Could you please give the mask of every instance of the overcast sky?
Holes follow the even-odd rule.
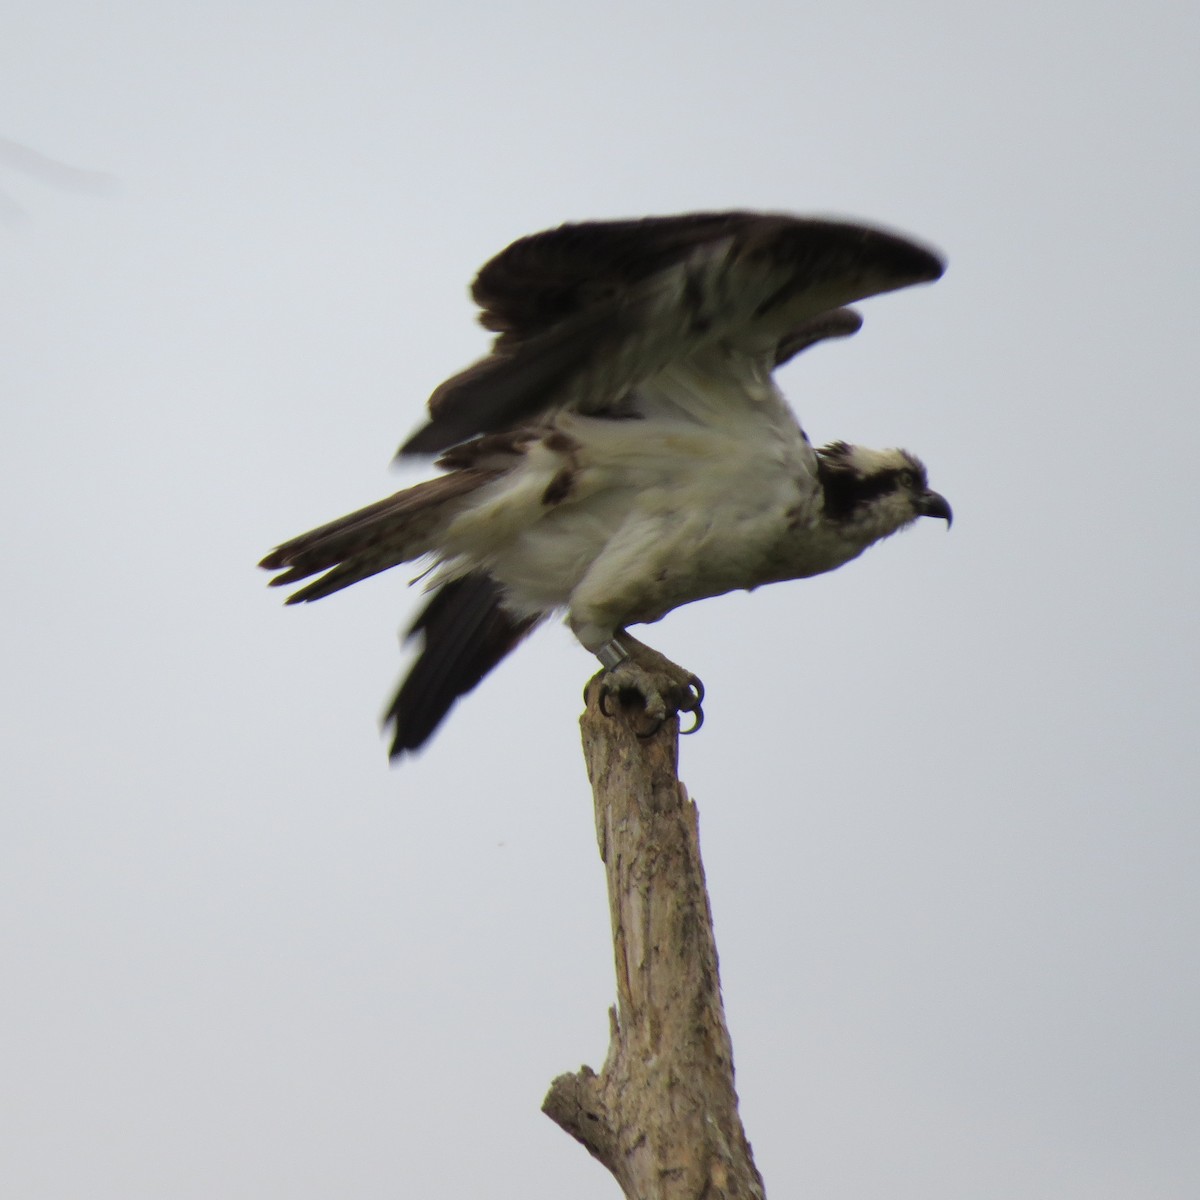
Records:
[[[613,1198],[618,1188],[600,1166],[537,1110],[553,1075],[603,1061],[613,984],[606,904],[576,723],[592,661],[559,626],[544,630],[460,706],[424,756],[391,770],[376,721],[404,663],[395,635],[419,602],[398,571],[312,607],[285,611],[254,564],[273,544],[416,479],[388,467],[432,388],[485,346],[465,290],[476,267],[515,237],[565,220],[737,206],[866,218],[915,235],[948,255],[942,282],[865,302],[862,334],[803,356],[780,377],[812,437],[915,450],[957,513],[952,534],[927,521],[832,575],[693,605],[643,633],[707,683],[706,727],[683,745],[682,774],[698,805],[744,1120],[770,1195],[844,1200],[1194,1200],[1200,1193],[1200,796],[1197,526],[1200,10],[1188,3],[691,4],[84,3],[10,3],[0,53],[0,462],[4,519],[0,922],[0,1192],[20,1200],[236,1200],[453,1196]]]

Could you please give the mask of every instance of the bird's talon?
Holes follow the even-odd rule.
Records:
[[[650,730],[643,732],[637,732],[636,735],[639,740],[646,741],[651,739],[656,736],[665,723],[665,719],[658,719]]]
[[[704,685],[698,677],[682,670],[661,656],[634,641],[635,650],[620,661],[606,668],[596,680],[599,691],[595,704],[603,716],[614,717],[617,708],[627,711],[631,719],[636,720],[635,729],[640,740],[649,740],[656,736],[670,718],[689,711],[693,718],[690,728],[677,730],[689,735],[700,728],[704,720],[702,705],[705,695]]]

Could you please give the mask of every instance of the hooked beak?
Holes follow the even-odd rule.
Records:
[[[936,492],[927,490],[923,493],[918,502],[917,511],[919,516],[937,517],[945,520],[948,531],[952,524],[953,516],[951,506],[943,496]]]

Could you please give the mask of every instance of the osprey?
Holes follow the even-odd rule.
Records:
[[[426,559],[432,595],[408,632],[422,644],[388,711],[393,759],[423,746],[450,708],[547,617],[563,610],[576,637],[607,669],[600,682],[605,694],[638,695],[654,719],[684,708],[698,711],[703,688],[625,632],[694,600],[833,570],[923,515],[952,520],[950,504],[929,486],[922,462],[902,449],[871,450],[838,441],[815,450],[772,379],[775,369],[818,341],[853,334],[862,322],[846,303],[940,277],[944,264],[930,251],[898,235],[852,223],[742,211],[567,225],[517,240],[483,267],[472,285],[482,324],[497,335],[489,355],[439,386],[428,401],[429,419],[400,449],[401,456],[438,454],[436,477],[282,544],[262,561],[279,586],[320,575],[289,597],[288,604],[315,600],[401,563]]]

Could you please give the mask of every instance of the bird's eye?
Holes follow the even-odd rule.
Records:
[[[916,480],[914,472],[905,468],[899,472],[897,479],[901,486],[907,489],[911,489],[914,485]]]

